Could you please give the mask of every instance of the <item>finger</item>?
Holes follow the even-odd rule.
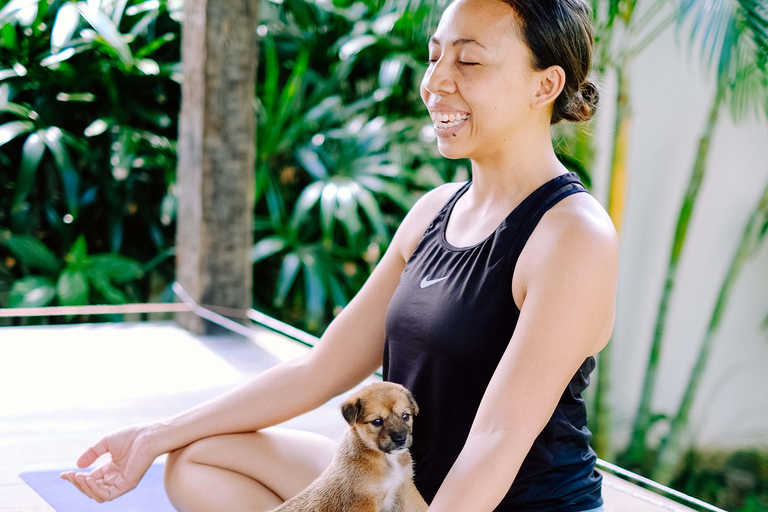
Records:
[[[74,474],[67,476],[67,480],[68,480],[82,493],[87,495],[82,489],[78,482],[77,482],[75,477]]]
[[[77,488],[80,492],[90,497],[86,491],[84,490],[83,486],[77,477],[77,473],[73,474],[70,480]]]
[[[76,487],[76,484],[74,480],[74,471],[66,471],[68,472],[63,472],[60,476],[61,478],[69,481],[75,485]]]
[[[81,491],[88,496],[94,499],[96,499],[86,482],[86,474],[82,473],[78,473],[75,475],[75,479]]]
[[[90,448],[78,459],[77,463],[78,467],[84,468],[88,466],[94,462],[98,457],[108,452],[106,437],[103,438]]]
[[[88,485],[94,496],[94,498],[97,502],[101,503],[110,499],[109,494],[106,490],[100,487],[93,478],[89,477],[86,480],[86,484]]]
[[[95,480],[99,480],[104,478],[104,466],[101,466],[91,471],[88,476],[94,479]]]

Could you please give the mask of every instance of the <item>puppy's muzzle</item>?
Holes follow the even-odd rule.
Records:
[[[394,433],[390,433],[390,437],[392,441],[396,446],[401,447],[405,445],[407,437],[405,434],[398,432]]]

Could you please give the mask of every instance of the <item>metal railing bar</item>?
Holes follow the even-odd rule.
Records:
[[[249,328],[230,319],[199,305],[186,291],[178,282],[173,282],[172,287],[174,292],[183,302],[189,310],[200,317],[212,322],[213,323],[237,333],[249,339],[255,336],[256,332]]]
[[[19,308],[0,308],[0,318],[29,317],[50,316],[83,315],[121,314],[142,313],[161,313],[184,312],[190,310],[185,304],[175,303],[152,303],[149,304],[92,305],[76,306],[62,306]]]
[[[709,504],[694,497],[690,496],[635,473],[598,458],[596,463],[596,467],[608,471],[613,474],[622,477],[627,480],[643,485],[663,495],[668,495],[677,498],[686,504],[690,504],[711,512],[728,512],[724,510]]]

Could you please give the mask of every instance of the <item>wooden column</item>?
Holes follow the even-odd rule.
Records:
[[[177,280],[195,300],[203,304],[244,309],[252,307],[252,269],[249,254],[253,241],[253,223],[255,144],[256,121],[254,107],[257,54],[257,0],[187,0],[182,31],[182,61],[184,78],[179,126],[177,182],[179,198],[177,221]],[[219,332],[219,328],[186,312],[176,318],[183,327],[199,334]]]

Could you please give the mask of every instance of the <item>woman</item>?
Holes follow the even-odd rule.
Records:
[[[589,120],[597,102],[596,88],[587,80],[592,48],[589,9],[583,0],[457,0],[447,8],[429,45],[430,63],[421,85],[421,95],[435,122],[439,150],[446,158],[471,158],[473,178],[465,183],[447,183],[425,194],[406,215],[386,253],[360,291],[327,328],[317,346],[305,356],[277,366],[224,395],[159,423],[127,427],[100,440],[77,461],[83,468],[108,451],[114,460],[88,473],[65,472],[61,475],[97,501],[110,500],[133,488],[157,455],[169,452],[164,480],[171,503],[180,511],[255,511],[271,509],[301,491],[327,466],[336,448],[334,441],[315,434],[269,427],[308,411],[349,390],[383,364],[386,378],[411,388],[421,408],[414,433],[415,482],[433,511],[601,511],[603,502],[581,393],[588,383],[596,355],[608,341],[613,328],[618,270],[618,240],[613,224],[603,208],[556,159],[549,127],[560,120]]]

